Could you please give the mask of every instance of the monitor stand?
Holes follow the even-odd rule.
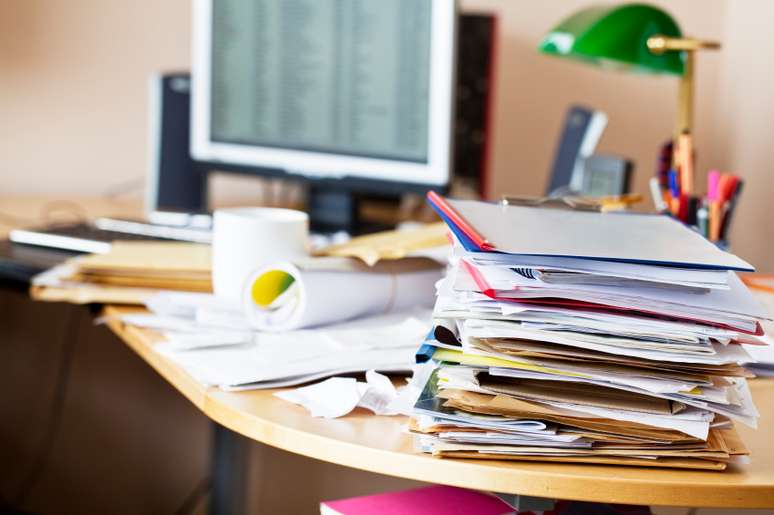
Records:
[[[321,233],[330,233],[340,231],[345,231],[352,235],[365,234],[392,228],[386,224],[370,223],[361,220],[360,211],[361,196],[350,190],[335,185],[310,183],[307,195],[307,209],[310,219],[310,228],[312,232]]]
[[[360,205],[362,201],[371,197],[355,190],[350,183],[344,186],[336,181],[310,181],[306,182],[307,187],[306,210],[309,214],[311,231],[320,234],[327,234],[344,231],[352,235],[358,235],[392,229],[390,225],[383,223],[366,222],[360,218]],[[187,180],[183,181],[181,176],[174,177],[181,187],[186,189],[191,197],[199,198],[200,203],[193,206],[186,206],[194,212],[207,212],[205,201],[207,195],[208,176],[210,171],[215,170],[253,175],[260,177],[283,176],[266,170],[243,166],[220,163],[192,162]]]

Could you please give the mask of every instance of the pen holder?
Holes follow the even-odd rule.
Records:
[[[698,216],[694,219],[686,222],[679,217],[667,212],[665,214],[682,223],[702,236],[722,250],[727,251],[731,249],[727,238],[714,241],[709,237],[708,228],[708,221],[701,216]]]
[[[664,202],[665,208],[663,212],[683,223],[714,243],[723,250],[729,250],[729,231],[735,206],[738,201],[738,193],[730,200],[721,200],[708,196],[702,196],[679,194],[665,194]]]

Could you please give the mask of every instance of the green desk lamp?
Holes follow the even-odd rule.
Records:
[[[547,34],[539,46],[540,51],[547,54],[571,58],[605,67],[649,73],[664,73],[680,76],[677,124],[675,134],[675,142],[680,134],[691,133],[694,83],[694,53],[700,49],[718,49],[720,43],[683,37],[679,27],[672,17],[659,8],[643,4],[625,4],[617,6],[593,6],[579,11],[564,20]]]

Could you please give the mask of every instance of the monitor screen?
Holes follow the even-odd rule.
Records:
[[[449,177],[454,49],[455,9],[454,0],[401,0],[379,1],[346,0],[196,0],[194,14],[194,42],[192,152],[195,159],[271,168],[316,177],[347,176],[432,185],[447,184]]]

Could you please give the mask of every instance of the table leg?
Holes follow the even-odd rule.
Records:
[[[213,442],[211,462],[212,488],[210,511],[211,515],[241,515],[245,513],[245,481],[247,469],[247,461],[249,457],[249,440],[239,434],[213,422]]]
[[[512,508],[518,512],[537,511],[543,511],[552,510],[555,504],[554,500],[537,497],[526,496],[514,494],[509,494],[493,493]]]

